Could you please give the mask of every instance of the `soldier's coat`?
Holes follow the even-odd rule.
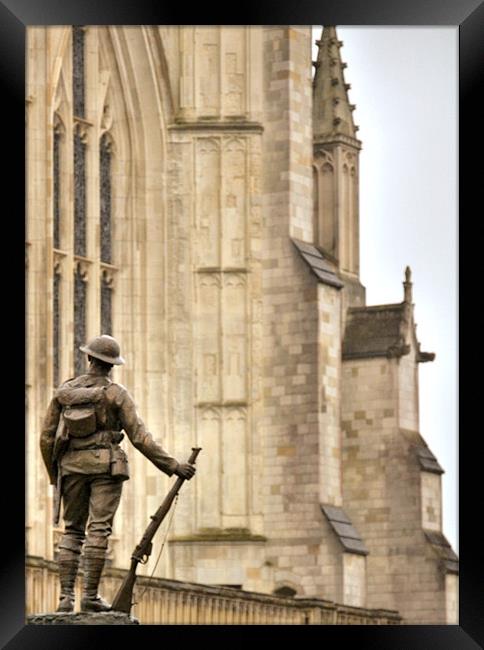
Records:
[[[166,452],[155,442],[137,413],[135,404],[127,389],[121,385],[113,382],[105,373],[91,369],[88,373],[66,381],[57,390],[48,408],[41,431],[40,444],[43,458],[50,476],[51,483],[55,484],[57,458],[54,457],[54,446],[56,433],[63,408],[69,401],[69,394],[77,394],[76,400],[82,400],[83,389],[91,389],[95,387],[104,387],[104,398],[96,407],[96,418],[98,422],[98,432],[103,431],[117,432],[124,431],[133,445],[157,467],[170,477],[178,467],[178,462]],[[89,474],[109,473],[109,449],[87,450],[79,449],[79,445],[90,446],[104,442],[97,432],[87,438],[71,440],[60,461],[60,467],[63,475],[74,473]],[[85,390],[86,400],[88,394]],[[70,389],[81,389],[75,391]]]

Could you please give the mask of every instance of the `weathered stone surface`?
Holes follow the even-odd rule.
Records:
[[[52,613],[32,615],[27,617],[27,623],[37,625],[140,625],[138,619],[121,612],[112,612],[84,613],[78,612],[76,613]]]

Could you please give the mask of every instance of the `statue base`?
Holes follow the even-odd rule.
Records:
[[[27,624],[42,625],[140,625],[139,620],[125,613],[112,611],[113,612],[84,613],[80,612],[68,613],[58,613],[36,614],[27,617]]]

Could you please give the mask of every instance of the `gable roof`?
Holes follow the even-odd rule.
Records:
[[[342,348],[343,359],[369,358],[376,357],[398,357],[408,354],[412,348],[407,342],[412,336],[417,350],[417,362],[434,361],[435,353],[421,352],[412,317],[413,306],[404,300],[402,303],[372,306],[354,307],[348,309],[347,319]]]
[[[404,334],[406,327],[408,316],[405,302],[400,304],[349,308],[342,350],[344,359],[373,357],[380,356],[390,357],[406,354],[410,351],[410,346],[405,344]]]

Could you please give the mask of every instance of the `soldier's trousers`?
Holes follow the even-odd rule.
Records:
[[[69,549],[77,553],[81,552],[82,547],[85,541],[85,550],[90,549],[90,553],[103,557],[108,545],[108,539],[111,533],[114,516],[119,505],[122,489],[122,481],[113,478],[108,474],[91,475],[79,474],[71,474],[63,477],[62,482],[63,514],[65,527],[63,535],[59,543],[59,548]]]

